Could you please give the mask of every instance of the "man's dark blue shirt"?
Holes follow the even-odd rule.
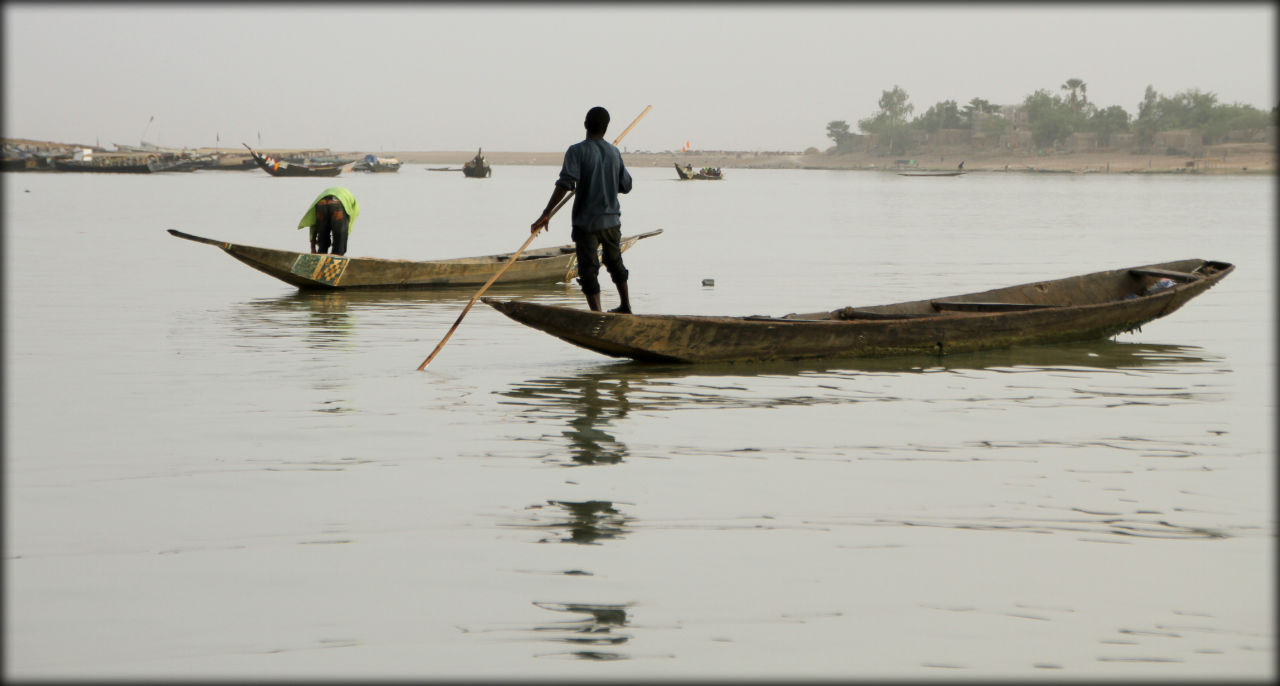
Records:
[[[628,193],[632,188],[632,179],[617,148],[602,138],[588,138],[569,147],[565,154],[561,171],[556,185],[575,192],[572,213],[572,226],[576,229],[594,232],[621,226],[619,193]]]

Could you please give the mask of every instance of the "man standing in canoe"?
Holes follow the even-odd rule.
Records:
[[[313,201],[299,223],[298,228],[310,227],[310,245],[311,253],[331,253],[337,255],[345,255],[348,235],[360,211],[358,203],[353,195],[348,189],[341,187],[333,187],[325,190]]]
[[[584,120],[587,138],[569,147],[565,154],[560,174],[548,204],[538,219],[530,226],[533,234],[548,226],[552,209],[571,191],[575,192],[572,210],[572,238],[576,247],[579,281],[591,311],[601,311],[600,286],[598,276],[601,260],[597,255],[597,250],[603,253],[603,262],[618,290],[622,304],[609,312],[631,313],[628,286],[628,271],[622,261],[619,193],[628,194],[632,188],[632,179],[617,148],[603,139],[611,117],[603,107],[592,107]]]

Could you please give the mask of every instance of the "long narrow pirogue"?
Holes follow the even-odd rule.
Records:
[[[243,144],[249,151],[256,165],[273,177],[336,177],[346,168],[355,164],[349,163],[322,165],[305,165],[277,159],[263,155]]]
[[[509,261],[511,253],[429,261],[417,261],[302,253],[236,244],[197,236],[169,229],[171,235],[188,240],[217,246],[236,259],[262,272],[305,290],[420,288],[483,285]],[[569,281],[577,275],[576,253],[573,244],[526,251],[499,279],[500,283]],[[653,231],[624,238],[621,245],[624,251],[641,239],[662,234],[662,228]]]
[[[1104,338],[1135,329],[1148,322],[1167,315],[1227,276],[1235,267],[1230,263],[1191,259],[1030,283],[969,294],[866,307],[847,307],[831,311],[770,317],[762,316],[626,315],[484,297],[483,301],[518,322],[604,355],[656,362],[708,362],[867,357],[928,353],[934,354]]]

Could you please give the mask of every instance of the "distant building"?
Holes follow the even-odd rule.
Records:
[[[1098,137],[1096,133],[1088,132],[1077,132],[1069,135],[1064,143],[1064,147],[1071,152],[1087,152],[1099,149]]]
[[[1033,138],[1031,130],[1023,127],[1009,132],[1000,137],[999,145],[1003,148],[1009,149],[1028,148],[1033,147]]]
[[[1111,133],[1109,137],[1109,147],[1115,150],[1133,150],[1137,145],[1138,139],[1136,134],[1130,133]]]
[[[1189,155],[1193,156],[1201,154],[1204,148],[1203,141],[1203,136],[1199,130],[1191,129],[1159,131],[1154,135],[1152,143],[1152,152],[1170,155]]]

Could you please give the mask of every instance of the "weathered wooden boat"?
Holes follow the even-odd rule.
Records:
[[[691,166],[681,167],[678,163],[674,163],[675,168],[680,179],[683,180],[718,180],[723,179],[723,173],[721,169],[705,167],[699,170],[694,171]]]
[[[64,172],[117,173],[144,174],[153,172],[150,162],[102,161],[90,161],[66,159],[56,159],[51,162],[55,170]]]
[[[275,177],[333,177],[337,176],[352,163],[346,163],[326,165],[304,165],[276,159],[272,157],[262,155],[245,145],[258,167]]]
[[[1112,270],[961,295],[866,307],[846,307],[830,311],[770,317],[614,314],[488,297],[483,301],[518,322],[601,354],[656,362],[700,362],[875,357],[915,354],[937,354],[1104,338],[1135,329],[1148,322],[1167,315],[1227,276],[1235,267],[1230,263],[1192,259]]]
[[[429,261],[418,261],[303,253],[242,245],[206,238],[168,229],[172,236],[219,247],[236,259],[257,270],[304,290],[425,288],[457,286],[479,286],[484,284],[508,262],[513,253]],[[524,252],[499,279],[498,283],[539,282],[553,283],[570,280],[577,275],[577,261],[574,246],[570,244]],[[621,247],[625,251],[641,239],[662,234],[662,229],[623,238]]]

